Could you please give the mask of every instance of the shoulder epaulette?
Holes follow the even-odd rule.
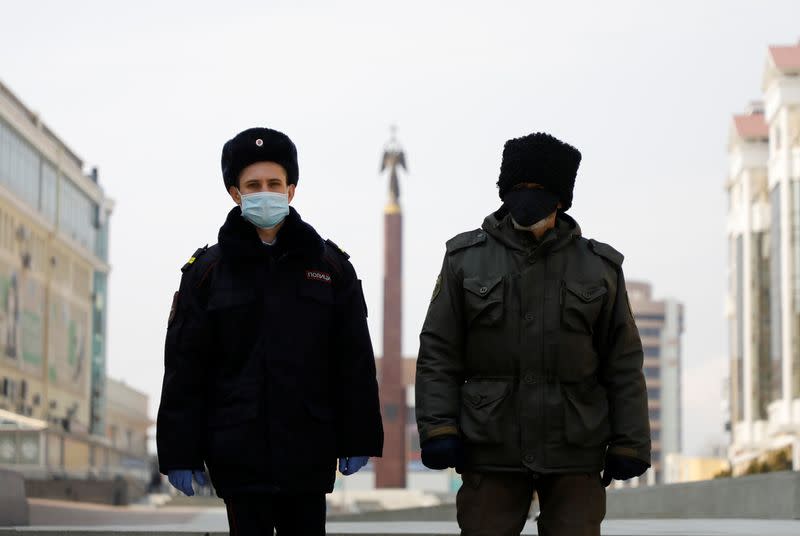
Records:
[[[596,254],[606,259],[616,266],[621,267],[624,259],[624,255],[609,245],[590,238],[589,243],[590,249]]]
[[[197,249],[187,262],[180,270],[184,273],[191,268],[198,258],[199,258],[208,251],[209,248],[207,244],[206,246]]]
[[[460,234],[447,241],[446,248],[447,253],[450,254],[460,250],[478,245],[486,241],[487,237],[486,232],[480,229],[469,231]]]
[[[338,252],[347,259],[351,258],[350,257],[343,249],[339,247],[336,243],[329,239],[327,239],[325,243],[333,249],[333,250]]]

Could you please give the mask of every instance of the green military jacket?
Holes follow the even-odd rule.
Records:
[[[565,214],[558,214],[557,225],[537,241],[530,232],[517,231],[504,208],[486,218],[481,229],[460,234],[447,242],[445,260],[422,328],[416,375],[416,414],[421,443],[440,436],[460,436],[465,444],[465,469],[497,471],[533,471],[543,473],[594,472],[602,469],[606,450],[650,463],[650,436],[646,387],[642,371],[643,353],[639,335],[631,312],[621,267],[623,256],[609,245],[583,238],[577,222]]]

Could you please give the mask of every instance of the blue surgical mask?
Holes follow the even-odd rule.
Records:
[[[275,227],[281,223],[289,213],[289,205],[288,194],[277,193],[273,192],[258,192],[242,195],[240,192],[242,216],[254,225],[263,229],[270,229]]]

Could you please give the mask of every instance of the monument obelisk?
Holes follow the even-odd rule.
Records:
[[[383,349],[381,371],[379,383],[384,432],[384,444],[383,457],[376,460],[375,488],[406,488],[406,397],[403,383],[402,358],[402,214],[400,199],[398,169],[406,170],[405,155],[396,138],[393,126],[391,138],[384,150],[381,171],[389,173],[389,198],[384,212],[385,242],[384,302],[383,321]]]

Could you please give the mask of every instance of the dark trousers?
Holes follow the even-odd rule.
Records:
[[[226,498],[225,501],[231,536],[257,536],[272,535],[275,529],[277,536],[325,536],[326,505],[324,493],[287,495],[283,494],[248,494]]]
[[[538,535],[543,536],[599,536],[601,523],[605,515],[606,495],[599,474],[588,474],[539,475],[533,473],[465,472],[462,475],[463,483],[457,494],[457,517],[462,536],[519,536],[526,522],[534,493],[538,496],[540,507],[538,522]]]

